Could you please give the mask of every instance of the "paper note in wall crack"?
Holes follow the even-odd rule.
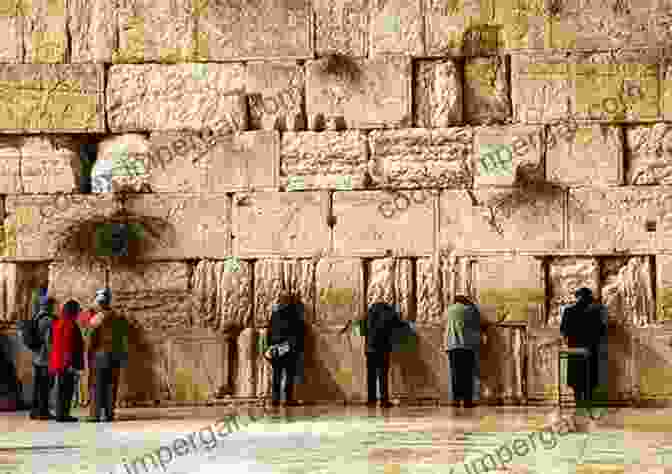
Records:
[[[226,259],[225,258],[224,266],[224,270],[227,272],[236,272],[240,271],[240,261],[238,257],[233,256]]]
[[[287,191],[301,191],[305,190],[305,182],[303,176],[289,176],[288,178]]]
[[[336,190],[341,191],[351,191],[352,189],[352,176],[348,175],[344,176],[338,176],[336,182]]]
[[[199,63],[193,64],[192,75],[195,80],[203,80],[207,78],[207,64]]]
[[[513,171],[512,166],[512,151],[511,146],[503,145],[480,145],[479,174],[486,176],[511,176]]]

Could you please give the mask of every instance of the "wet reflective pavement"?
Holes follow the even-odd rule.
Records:
[[[610,408],[600,419],[588,422],[585,417],[573,418],[571,408],[563,409],[563,422],[554,407],[480,407],[472,409],[445,407],[396,407],[391,409],[333,406],[311,406],[270,410],[258,408],[207,408],[119,409],[117,422],[97,424],[29,420],[26,412],[0,414],[0,473],[167,473],[180,474],[225,472],[302,474],[355,473],[403,474],[408,473],[479,474],[483,472],[544,474],[565,473],[641,473],[672,474],[672,451],[671,408],[659,409]],[[234,413],[236,422],[225,431],[223,418]],[[553,427],[555,432],[540,433]]]

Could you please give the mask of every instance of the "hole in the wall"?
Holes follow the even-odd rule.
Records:
[[[79,190],[81,193],[88,194],[92,192],[92,176],[91,176],[96,159],[98,147],[96,143],[85,143],[80,145],[80,155],[81,173],[79,186]]]
[[[656,232],[657,225],[656,221],[652,220],[647,220],[645,223],[645,228],[647,232]]]

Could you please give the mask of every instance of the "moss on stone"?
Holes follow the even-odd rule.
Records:
[[[657,288],[657,318],[659,321],[668,320],[672,319],[672,288]]]
[[[543,304],[545,300],[545,294],[543,289],[525,288],[519,289],[489,289],[479,292],[479,300],[480,304],[496,306],[496,317],[498,321],[528,321],[528,305]]]

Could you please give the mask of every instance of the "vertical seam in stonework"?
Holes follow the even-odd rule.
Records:
[[[73,54],[72,53],[72,40],[70,26],[70,15],[71,17],[70,8],[70,2],[74,0],[65,0],[64,4],[65,8],[65,42],[66,40],[64,55],[64,63],[71,63]]]

